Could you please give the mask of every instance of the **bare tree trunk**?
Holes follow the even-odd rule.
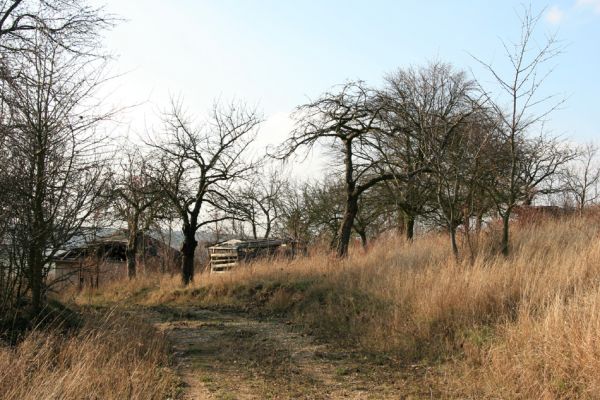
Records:
[[[136,253],[134,248],[128,245],[126,249],[127,270],[127,274],[129,279],[134,279],[136,276],[136,262],[135,255]]]
[[[270,236],[272,221],[271,223],[271,219],[267,214],[266,222],[266,226],[264,235],[264,239],[268,239]]]
[[[127,270],[129,280],[130,279],[135,279],[137,271],[136,261],[136,257],[139,244],[139,235],[136,228],[131,227],[129,232],[128,241],[126,248]]]
[[[345,257],[348,252],[348,248],[354,221],[358,211],[358,199],[353,196],[349,196],[347,200],[346,208],[342,222],[340,228],[338,236],[338,243],[336,251],[338,257]]]
[[[452,226],[451,224],[450,229],[451,245],[453,253],[456,258],[458,258],[459,252],[456,239],[456,228],[453,224]]]
[[[414,237],[414,230],[415,220],[414,216],[410,215],[405,215],[404,223],[406,239],[409,241],[412,241]]]
[[[100,263],[102,262],[100,258],[97,258],[95,265],[95,285],[93,282],[92,287],[94,287],[97,289],[99,288],[99,284],[100,268]]]
[[[182,280],[184,285],[188,285],[189,283],[193,281],[194,273],[194,257],[195,251],[197,244],[195,237],[195,232],[189,225],[184,228],[184,241],[182,247]]]
[[[46,241],[46,226],[44,226],[44,200],[46,180],[45,172],[46,168],[45,157],[46,159],[46,152],[44,148],[45,137],[43,132],[38,131],[36,135],[35,172],[35,178],[34,187],[32,233],[30,247],[30,280],[32,296],[32,305],[33,311],[36,315],[41,311],[42,297],[44,245]]]
[[[42,281],[43,275],[41,261],[42,257],[37,248],[33,248],[29,259],[30,265],[30,282],[32,297],[32,312],[36,315],[41,311],[42,299]]]
[[[397,227],[397,232],[399,236],[405,236],[407,235],[406,228],[406,215],[402,212],[398,212]]]
[[[358,212],[358,197],[355,193],[356,183],[353,176],[352,144],[351,140],[345,140],[344,145],[345,181],[346,197],[346,205],[344,215],[339,229],[337,249],[336,250],[337,256],[341,258],[346,256],[348,252],[348,247],[355,218]]]
[[[503,225],[503,229],[501,247],[501,251],[504,256],[508,256],[509,252],[509,231],[510,213],[508,212],[503,215],[502,214]]]
[[[252,229],[253,239],[256,240],[258,239],[257,229],[257,225],[255,220],[252,220],[251,227],[252,225]]]

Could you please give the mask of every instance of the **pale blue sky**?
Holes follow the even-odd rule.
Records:
[[[447,61],[460,68],[471,69],[484,84],[489,79],[474,62],[469,53],[494,62],[502,61],[502,49],[499,38],[517,38],[519,31],[518,14],[522,1],[365,1],[203,0],[199,1],[183,0],[93,0],[105,4],[108,10],[126,19],[107,38],[107,47],[120,56],[114,67],[119,71],[130,71],[119,81],[115,97],[125,103],[148,102],[123,117],[136,131],[153,122],[153,110],[166,106],[170,94],[183,96],[190,111],[202,114],[217,96],[226,99],[235,97],[260,106],[268,120],[263,129],[262,143],[275,143],[284,138],[289,128],[287,116],[295,106],[348,79],[362,79],[377,86],[384,74],[400,67],[424,64],[431,59]],[[600,81],[600,0],[562,0],[553,2],[533,1],[533,10],[546,10],[538,32],[557,32],[566,47],[565,53],[555,60],[556,69],[544,89],[547,93],[565,94],[568,98],[564,109],[555,113],[547,126],[555,132],[581,142],[595,139],[600,132],[598,125]]]

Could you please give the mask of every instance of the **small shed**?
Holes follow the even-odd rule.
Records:
[[[250,240],[232,239],[215,245],[208,248],[209,251],[211,272],[225,272],[242,263],[255,259],[277,256],[294,257],[299,252],[299,241],[280,239],[260,239]]]
[[[127,277],[126,255],[127,237],[127,231],[117,231],[110,235],[98,238],[71,246],[66,250],[60,252],[54,257],[53,276],[54,280],[66,283],[78,284],[80,286],[87,285],[98,287],[100,280],[107,281]],[[163,242],[148,235],[144,235],[140,244],[140,256],[146,265],[159,263],[168,260],[174,260],[179,256],[179,252],[168,244]]]

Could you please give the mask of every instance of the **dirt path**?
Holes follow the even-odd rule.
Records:
[[[158,307],[143,310],[147,317],[158,329],[166,334],[172,344],[179,371],[186,385],[184,399],[369,399],[427,398],[437,397],[427,386],[415,385],[415,374],[425,378],[428,371],[417,368],[412,371],[394,369],[384,363],[336,350],[294,330],[291,326],[279,321],[266,321],[254,319],[242,314],[189,308]]]

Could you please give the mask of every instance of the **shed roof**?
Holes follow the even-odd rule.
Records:
[[[213,246],[209,247],[209,249],[229,249],[252,248],[276,247],[285,243],[285,241],[281,239],[258,239],[248,240],[236,239],[232,239],[227,241],[219,243]]]

